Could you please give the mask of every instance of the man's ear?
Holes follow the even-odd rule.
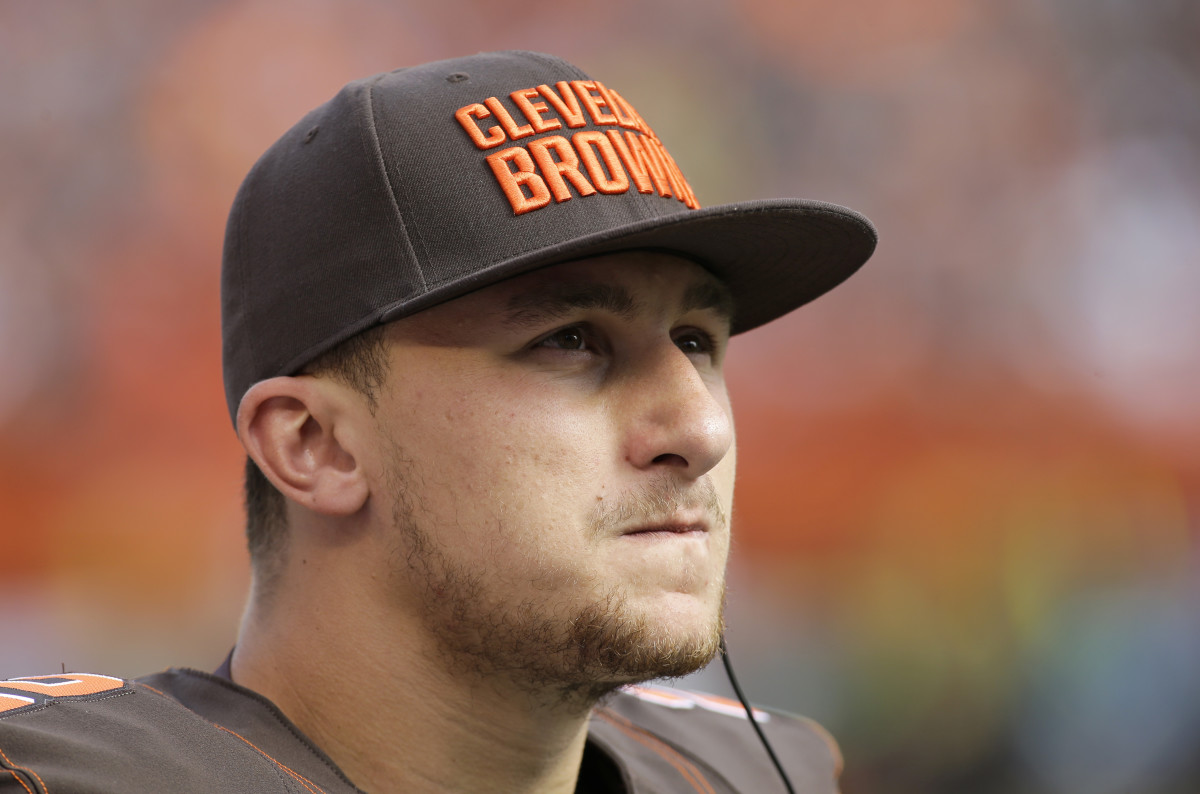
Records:
[[[276,377],[255,383],[242,398],[237,415],[237,433],[247,453],[266,477],[285,497],[316,513],[332,516],[350,516],[365,504],[369,492],[369,485],[351,443],[356,435],[343,426],[350,418],[344,392],[334,383],[307,377]]]

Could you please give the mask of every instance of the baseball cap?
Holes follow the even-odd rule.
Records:
[[[297,372],[308,362],[357,333],[532,269],[605,253],[642,248],[670,252],[696,261],[725,283],[734,298],[733,333],[755,328],[821,295],[854,273],[874,251],[877,233],[866,217],[840,206],[812,200],[776,199],[700,208],[691,187],[653,129],[621,94],[557,57],[533,52],[510,51],[480,54],[399,69],[352,82],[285,133],[254,165],[236,195],[227,225],[222,268],[223,363],[227,403],[234,421],[242,395],[258,380]]]

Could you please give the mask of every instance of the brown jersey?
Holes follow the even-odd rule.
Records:
[[[135,681],[74,673],[0,681],[0,792],[22,794],[137,794],[236,792],[316,794],[353,794],[361,790],[269,700],[220,676],[188,669],[173,669]],[[732,794],[767,794],[785,790],[739,703],[712,696],[666,688],[641,686],[624,688],[593,711],[577,794]],[[760,722],[799,793],[828,794],[835,791],[841,758],[828,736],[812,722],[770,710],[759,711]]]

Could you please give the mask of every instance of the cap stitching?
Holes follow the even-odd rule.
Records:
[[[375,121],[373,99],[374,83],[366,88],[366,127],[369,133],[370,145],[388,192],[388,199],[393,210],[403,243],[409,255],[420,282],[422,292],[427,291],[428,286],[421,261],[414,250],[408,229],[395,196],[395,190],[381,147]],[[416,230],[419,238],[419,229]]]
[[[552,57],[543,53],[521,50],[514,50],[513,53],[527,56],[534,60],[541,62],[542,65],[556,70],[561,68],[565,71],[573,73],[577,79],[591,79],[590,76],[577,67],[563,60]]]
[[[547,258],[545,249],[532,250],[481,269],[476,275],[498,268],[508,275],[495,277],[485,276],[483,283],[491,283],[495,280],[574,258],[624,250],[645,249],[663,250],[685,257],[698,257],[703,267],[706,260],[701,253],[692,254],[672,247],[648,245],[628,241],[649,234],[656,234],[668,225],[682,230],[697,223],[708,225],[716,220],[715,212],[732,220],[731,216],[750,217],[773,214],[779,210],[779,206],[756,206],[759,202],[745,202],[736,204],[718,205],[694,212],[679,212],[672,215],[644,219],[624,227],[619,239],[604,241],[576,238],[567,242],[581,245],[574,249],[566,243],[560,244],[557,254]],[[399,299],[381,307],[378,320],[388,322],[479,287],[477,280],[473,286],[464,286],[461,291],[444,291],[440,289],[445,282],[435,283],[425,295]],[[877,245],[877,235],[872,225],[854,211],[825,202],[812,201],[804,212],[815,220],[827,215],[840,223],[849,221],[864,234],[864,238],[854,238],[853,243],[866,242],[869,247],[863,259],[863,264]],[[826,230],[853,239],[851,227]],[[734,333],[749,330],[768,321],[763,319]],[[824,290],[800,303],[806,304],[829,290]],[[644,227],[636,230],[630,226]],[[429,303],[425,301],[435,295]]]
[[[244,345],[252,364],[252,372],[259,373],[263,369],[258,350],[254,342],[254,331],[250,328],[251,318],[245,307],[250,305],[250,278],[246,271],[247,249],[246,241],[247,225],[244,218],[249,206],[249,198],[254,189],[248,177],[244,182],[243,211],[239,212],[235,222],[237,223],[236,240],[237,249],[235,261],[238,272],[237,278],[240,289],[240,304],[238,309],[241,319],[240,325]],[[240,392],[234,396],[236,403],[232,406],[235,424],[241,401],[253,382],[240,384]]]

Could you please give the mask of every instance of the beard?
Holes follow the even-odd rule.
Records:
[[[671,630],[631,607],[618,586],[604,587],[579,573],[543,572],[529,591],[536,595],[519,600],[504,597],[488,586],[498,579],[496,569],[476,570],[456,561],[421,524],[402,484],[411,481],[411,466],[396,449],[389,467],[390,490],[396,501],[392,520],[397,534],[394,571],[417,583],[426,627],[436,641],[437,662],[449,672],[485,679],[500,677],[534,697],[586,709],[620,686],[652,679],[680,677],[702,669],[717,655],[724,629],[725,584],[722,579],[718,608],[705,624],[687,631]],[[640,517],[661,516],[702,503],[718,530],[728,523],[711,482],[706,477],[689,489],[665,477],[615,503],[593,511],[588,527],[598,535]],[[588,597],[560,600],[550,582],[565,582]]]

